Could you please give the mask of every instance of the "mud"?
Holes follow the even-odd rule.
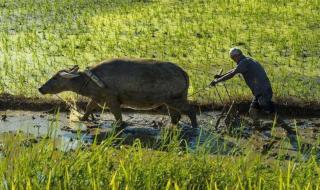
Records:
[[[254,126],[250,123],[250,119],[242,115],[231,127],[226,127],[222,122],[216,129],[216,121],[220,114],[217,110],[208,112],[202,112],[198,115],[200,128],[194,129],[190,127],[188,118],[183,117],[177,128],[179,132],[179,141],[183,147],[187,147],[192,151],[197,145],[204,146],[213,154],[217,153],[221,154],[232,155],[242,154],[248,150],[252,150],[264,154],[273,158],[278,157],[285,159],[292,159],[299,152],[304,152],[307,157],[309,155],[313,147],[319,148],[317,143],[320,129],[320,117],[300,118],[286,118],[285,121],[293,128],[297,128],[298,136],[292,135],[288,135],[285,130],[280,127],[275,127],[272,121],[268,120],[262,120],[259,126]],[[38,111],[22,111],[9,110],[0,112],[1,119],[0,124],[0,134],[13,133],[21,132],[36,139],[46,137],[58,138],[60,141],[60,148],[63,150],[69,150],[81,146],[91,144],[95,139],[98,143],[114,133],[113,116],[109,113],[99,114],[95,114],[96,121],[86,122],[79,122],[76,113],[67,113],[63,112],[54,114]],[[140,139],[143,145],[149,148],[158,148],[163,147],[170,136],[170,132],[176,127],[170,125],[170,120],[168,115],[127,112],[123,114],[124,120],[129,125],[118,136],[123,144],[132,144],[136,139]]]
[[[56,97],[54,98],[34,98],[19,96],[15,96],[8,94],[0,94],[0,111],[4,111],[9,109],[12,110],[42,111],[53,112],[58,109],[62,112],[66,112],[71,110],[70,105],[64,101]],[[294,117],[320,117],[320,102],[298,102],[290,100],[278,100],[275,102],[285,102],[283,103],[276,103],[275,106],[278,113],[285,116]],[[203,104],[196,102],[190,102],[198,108],[198,113],[210,111],[219,111],[223,109],[224,105],[220,104]],[[248,110],[250,105],[250,101],[239,101],[235,103],[240,113],[245,114]],[[145,111],[139,111],[142,113],[159,113],[166,114],[168,110],[164,107],[160,107],[158,108],[147,112]],[[76,107],[84,110],[87,104],[87,100],[83,98],[83,99],[80,98],[76,103]],[[127,109],[123,109],[123,111],[131,111],[133,110]],[[226,102],[226,105],[230,104],[230,102]]]

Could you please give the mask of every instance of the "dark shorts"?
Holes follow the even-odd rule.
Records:
[[[250,107],[253,108],[257,109],[262,110],[268,113],[274,113],[275,111],[274,105],[272,101],[272,93],[265,93],[267,94],[259,95],[255,96],[252,101]]]

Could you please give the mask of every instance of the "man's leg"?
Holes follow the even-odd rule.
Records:
[[[261,96],[258,100],[260,106],[265,113],[269,115],[269,114],[273,114],[275,113],[275,109],[274,104],[271,99],[267,97]]]
[[[249,115],[252,120],[253,120],[253,124],[258,124],[259,122],[259,116],[260,106],[258,101],[258,97],[254,97],[250,105],[249,111]]]
[[[269,97],[264,97],[262,96],[258,101],[260,106],[261,106],[266,116],[266,118],[271,118],[269,119],[275,120],[276,123],[280,126],[287,131],[288,134],[296,134],[296,133],[277,113],[275,109],[274,104]]]
[[[267,118],[274,117],[270,119],[274,119],[275,114],[275,110],[274,105],[271,99],[272,97],[272,95],[262,95],[257,98],[257,101],[260,107],[263,112],[263,117],[265,118]]]

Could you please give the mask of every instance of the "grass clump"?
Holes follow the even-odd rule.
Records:
[[[177,141],[166,142],[169,148],[164,151],[161,147],[155,151],[142,146],[141,142],[137,140],[130,145],[115,144],[117,139],[110,137],[99,145],[95,144],[89,147],[83,148],[79,147],[73,151],[61,152],[57,145],[57,140],[51,139],[45,139],[36,144],[26,146],[24,136],[16,135],[14,139],[10,136],[4,137],[0,166],[0,185],[2,189],[318,189],[320,184],[319,177],[320,169],[316,155],[312,155],[306,160],[291,160],[271,159],[263,155],[258,155],[250,150],[240,155],[234,156],[217,153],[211,155],[206,147],[198,146],[192,151],[182,151]]]

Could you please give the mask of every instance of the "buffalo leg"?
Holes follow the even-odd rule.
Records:
[[[110,110],[111,112],[114,116],[117,124],[119,124],[121,128],[124,128],[125,127],[125,123],[123,122],[122,117],[120,105],[120,103],[116,98],[112,98],[112,100],[110,102]]]
[[[92,114],[93,110],[99,106],[92,100],[90,100],[86,107],[86,109],[85,113],[81,119],[83,121],[89,120],[88,119],[89,115]]]
[[[181,118],[181,116],[180,112],[172,108],[171,109],[168,105],[168,111],[171,118],[171,122],[173,125],[177,125]]]
[[[183,99],[177,99],[179,100],[175,100],[169,103],[168,102],[169,107],[170,107],[174,109],[178,110],[184,114],[186,114],[189,118],[191,120],[191,124],[193,128],[197,128],[198,126],[197,120],[196,117],[196,112],[194,108],[189,104],[187,100]]]

